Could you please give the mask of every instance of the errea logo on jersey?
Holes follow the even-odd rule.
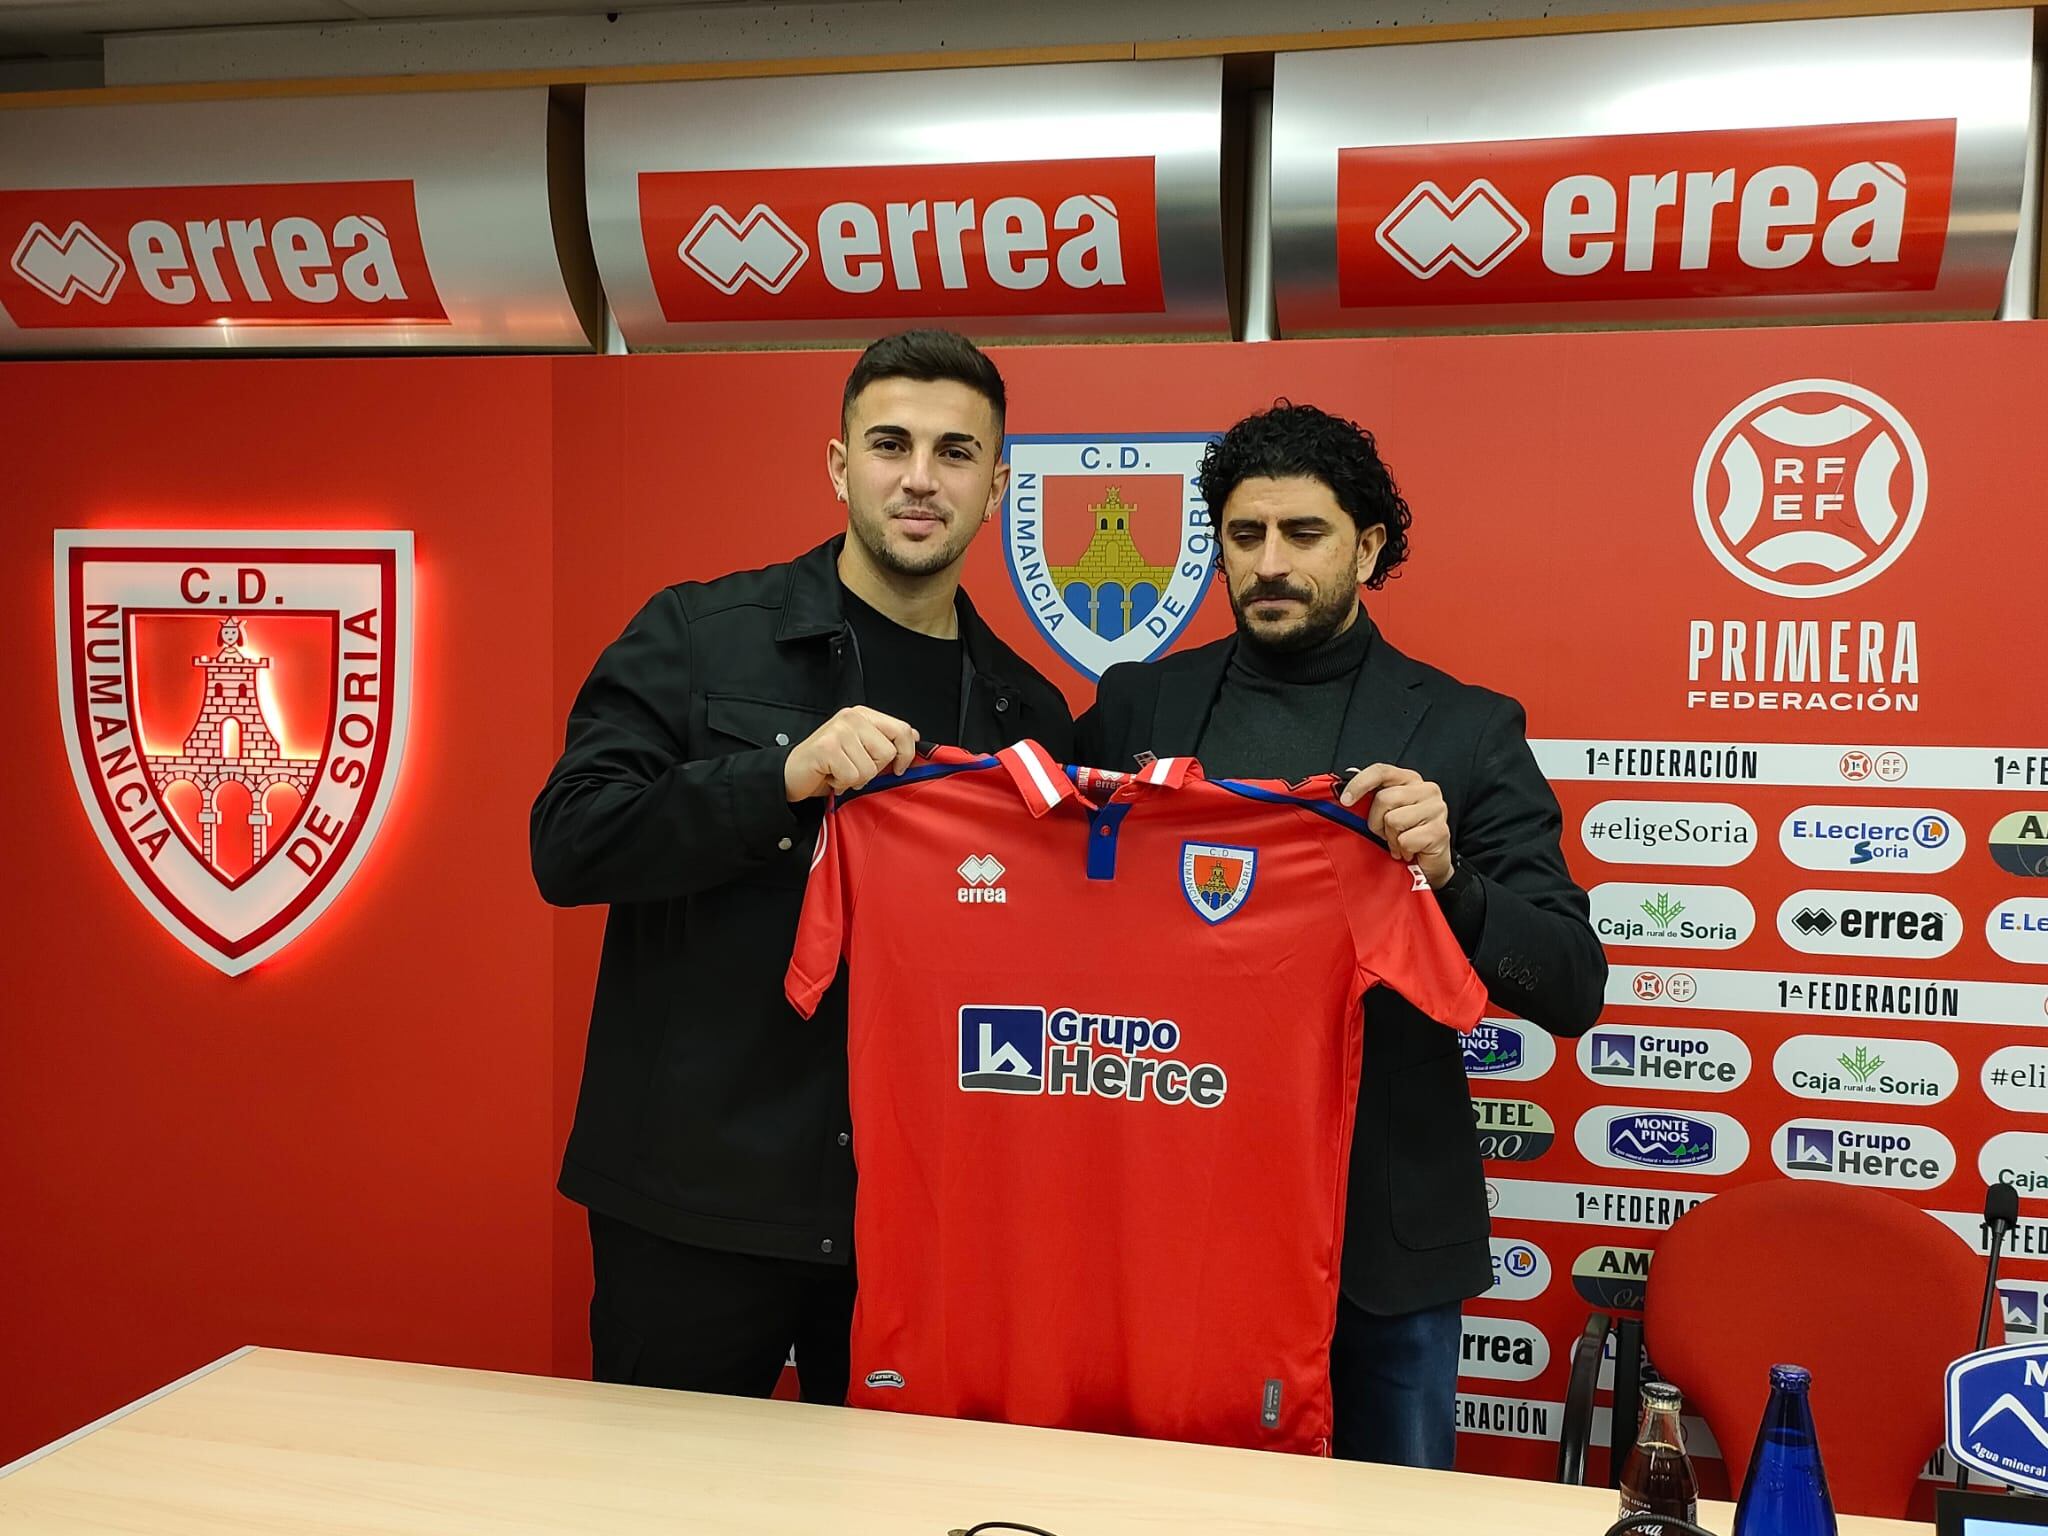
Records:
[[[132,188],[0,190],[0,249],[8,258],[0,277],[0,307],[23,329],[156,329],[211,324],[366,324],[447,322],[424,253],[410,180]]]
[[[958,866],[957,871],[964,883],[959,887],[957,899],[962,903],[1007,903],[1007,892],[998,884],[1006,871],[1005,867],[991,855],[973,854]]]
[[[1213,1108],[1222,1104],[1228,1090],[1227,1074],[1221,1065],[1180,1060],[1182,1029],[1172,1020],[1009,1005],[966,1005],[960,1009],[960,1085],[963,1091],[1096,1098]]]
[[[1156,313],[1165,308],[1159,265],[1155,161],[1147,156],[1057,161],[702,171],[642,172],[638,184],[642,235],[658,301],[671,322]]]
[[[1956,130],[1953,119],[1339,149],[1337,160],[1339,302],[1355,308],[1659,300],[1929,289],[1939,276],[1950,210]]]

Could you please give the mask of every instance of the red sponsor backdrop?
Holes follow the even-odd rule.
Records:
[[[25,1327],[8,1335],[0,1452],[22,1449],[244,1340],[578,1373],[588,1276],[578,1214],[548,1188],[575,1091],[600,915],[546,916],[524,876],[525,811],[589,661],[660,582],[784,558],[839,526],[823,467],[847,353],[546,360],[20,366],[0,373],[22,448],[5,545],[17,592],[5,686],[22,745],[10,868],[38,872],[8,937],[23,998],[0,1079],[7,1171],[21,1210],[0,1241]],[[1754,906],[1754,931],[1718,952],[1616,942],[1616,976],[1663,982],[1660,998],[1609,1015],[1675,1038],[1704,1025],[1740,1037],[1750,1064],[1725,1093],[1621,1083],[1582,1071],[1569,1044],[1539,1077],[1475,1083],[1477,1096],[1532,1102],[1555,1127],[1547,1148],[1492,1164],[1502,1234],[1541,1249],[1551,1278],[1538,1297],[1470,1309],[1539,1326],[1549,1363],[1460,1382],[1500,1432],[1463,1437],[1462,1464],[1541,1477],[1550,1468],[1568,1345],[1587,1309],[1571,1278],[1582,1249],[1653,1245],[1600,1190],[1708,1192],[1776,1172],[1777,1130],[1798,1118],[1928,1127],[1953,1147],[1938,1181],[1903,1198],[1958,1213],[1982,1201],[1977,1152],[1992,1134],[2047,1126],[2048,1100],[2000,1109],[1979,1083],[1993,1049],[2041,1041],[2043,968],[1993,953],[1983,931],[1993,905],[2048,890],[1995,864],[1986,845],[1995,822],[2048,801],[2024,665],[2038,627],[2022,574],[2043,546],[2016,486],[2038,483],[2048,327],[1979,325],[1006,351],[1013,434],[1185,434],[1213,430],[1285,393],[1372,425],[1417,514],[1412,567],[1370,606],[1399,644],[1456,673],[1522,697],[1566,808],[1566,849],[1584,884],[1725,887]],[[57,736],[50,644],[49,530],[57,525],[262,526],[280,519],[414,528],[420,536],[419,665],[409,755],[392,814],[356,881],[306,939],[248,979],[227,982],[187,955],[132,902],[87,832]],[[1764,389],[1823,379],[1881,396],[1924,450],[1927,509],[1911,544],[1864,587],[1821,599],[1762,592],[1722,566],[1702,536],[1692,497],[1701,452],[1730,412]],[[1938,808],[1967,844],[1953,868],[1892,873],[1800,869],[1778,847],[1780,822],[1806,804]],[[1809,958],[1780,939],[1778,907],[1801,889],[1934,893],[1959,911],[1961,938],[1944,954]],[[1799,1098],[1773,1075],[1778,1046],[1799,1032],[1936,1044],[1957,1066],[1953,1090],[1927,1103]],[[1589,854],[1580,826],[1598,801],[1733,802],[1758,829],[1737,865],[1622,864]],[[1646,1106],[1746,1130],[1747,1156],[1728,1166],[1604,1167],[1574,1145],[1581,1120],[1603,1108]],[[1767,995],[1817,975],[1959,982],[1965,1022],[1729,1007],[1748,974]],[[968,582],[993,624],[1085,704],[1090,687],[1040,640],[1004,569],[996,522],[970,554]],[[1771,682],[1779,623],[1816,621],[1821,666],[1844,623],[1848,682]],[[1758,749],[1758,779],[1695,783],[1696,760],[1626,755],[1710,742]],[[1843,777],[1841,751],[1906,758],[1903,778]],[[1229,621],[1213,593],[1179,643],[1214,639]],[[1730,649],[1766,621],[1765,681]],[[1953,788],[1998,758],[2013,765],[2006,789]],[[1860,678],[1866,625],[1881,627],[1879,677]],[[2048,1279],[2035,1229],[2012,1273]],[[1915,624],[1912,675],[1898,661],[1906,621]],[[118,460],[103,448],[108,421],[123,423]],[[1771,441],[1752,439],[1778,492]],[[1929,747],[1997,749],[1941,759]],[[1536,1405],[1502,1415],[1481,1398]]]

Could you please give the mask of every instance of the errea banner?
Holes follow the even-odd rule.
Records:
[[[23,329],[142,328],[234,321],[267,324],[446,324],[422,246],[412,181],[0,191],[0,248],[12,254],[0,276],[0,301]]]
[[[558,244],[552,219],[563,157],[550,155],[549,96],[540,89],[398,96],[271,99],[28,109],[0,119],[0,352],[396,348],[588,349],[590,342],[570,291],[595,286],[573,242]]]
[[[1876,17],[1288,53],[1275,60],[1272,249],[1278,317],[1287,335],[1382,330],[1839,315],[1992,315],[2003,298],[2024,175],[2031,27],[2024,11],[1959,17]]]
[[[1949,217],[1956,124],[1943,120],[1349,148],[1338,151],[1339,294],[1345,307],[1693,298],[1755,292],[1789,295],[1931,289],[1938,277]]]
[[[1162,309],[1153,161],[1149,156],[1068,161],[841,167],[794,170],[644,172],[638,177],[642,235],[662,314],[671,322],[1123,313],[1155,314]]]
[[[588,193],[593,245],[619,327],[634,346],[854,339],[928,322],[993,337],[1229,333],[1222,255],[1220,62],[1185,60],[592,87],[585,105]]]

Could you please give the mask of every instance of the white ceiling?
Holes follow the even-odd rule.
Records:
[[[524,16],[579,16],[613,12],[694,9],[740,2],[736,0],[547,0],[0,0],[0,57],[59,57],[98,53],[98,38],[111,34],[292,24]]]

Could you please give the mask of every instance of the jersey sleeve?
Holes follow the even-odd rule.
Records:
[[[1487,1002],[1486,989],[1451,930],[1431,887],[1415,867],[1401,862],[1376,840],[1337,826],[1327,831],[1325,841],[1337,870],[1341,899],[1350,925],[1357,961],[1365,987],[1385,983],[1430,1018],[1460,1031],[1471,1031],[1483,1016]]]
[[[813,853],[805,896],[791,958],[785,976],[785,995],[792,1006],[806,1019],[812,1016],[822,996],[834,981],[851,935],[859,817],[836,800],[822,819]]]

